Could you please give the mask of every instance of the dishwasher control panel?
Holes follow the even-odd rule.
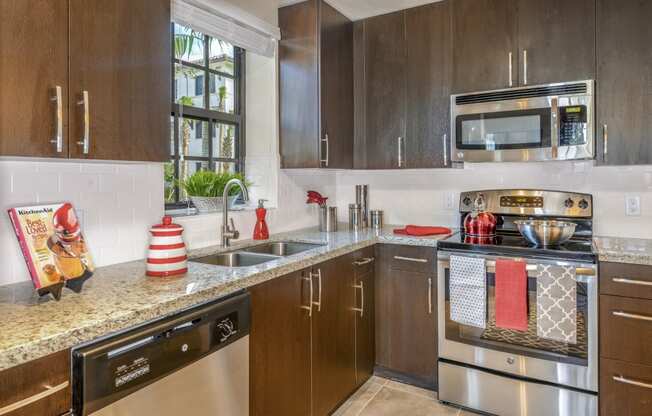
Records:
[[[96,411],[107,405],[232,343],[249,333],[250,315],[250,299],[247,293],[195,308],[185,312],[144,326],[93,344],[74,350],[72,354],[73,372],[73,406],[75,415],[86,415]]]

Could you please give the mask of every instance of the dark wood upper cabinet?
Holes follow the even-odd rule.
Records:
[[[437,383],[437,319],[435,253],[435,248],[386,245],[376,245],[376,362],[381,373],[427,388],[436,389]]]
[[[450,1],[444,1],[407,10],[405,14],[406,23],[407,67],[407,118],[405,163],[407,168],[439,168],[448,166],[450,159],[448,142],[449,138],[450,88],[451,64]]]
[[[595,78],[595,0],[550,0],[546,1],[534,0],[518,0],[518,32],[519,62],[518,71],[520,85],[532,85],[593,79]]]
[[[452,0],[453,52],[453,70],[452,93],[481,91],[517,86],[518,69],[517,11],[516,2],[512,0]]]
[[[597,22],[597,53],[598,57],[597,80],[597,119],[596,128],[598,140],[597,157],[599,163],[607,165],[632,165],[652,163],[652,70],[652,49],[649,44],[652,40],[652,27],[649,22],[649,18],[652,14],[652,2],[636,0],[598,0]]]
[[[364,62],[356,61],[355,82],[358,87],[355,92],[364,94],[364,109],[360,103],[356,104],[356,123],[362,123],[364,127],[356,128],[356,142],[355,169],[391,169],[403,167],[403,154],[405,150],[407,99],[407,53],[405,31],[405,13],[399,12],[366,19],[362,22],[362,29],[355,28],[356,53],[363,53]]]
[[[304,2],[285,7],[279,9],[279,24],[283,38],[279,41],[280,123],[280,142],[281,164],[282,168],[352,168],[353,161],[353,23],[322,0],[309,0]]]
[[[0,83],[1,87],[0,100],[0,156],[68,157],[67,109],[68,95],[68,5],[66,1],[19,0],[15,1],[0,1]],[[59,150],[57,146],[57,135],[60,142]],[[61,95],[57,99],[57,86]]]
[[[311,414],[311,318],[308,311],[301,307],[310,303],[308,286],[309,270],[293,273],[256,286],[250,289],[252,300],[251,324],[250,387],[251,414],[259,416],[303,416]]]
[[[169,159],[171,89],[170,1],[164,0],[70,0],[70,117],[70,155],[74,158],[151,161],[165,161]]]
[[[14,408],[7,413],[1,413],[7,416],[32,416],[36,415],[49,416],[58,416],[68,412],[71,408],[70,354],[70,350],[64,350],[8,369],[0,372],[0,409]]]

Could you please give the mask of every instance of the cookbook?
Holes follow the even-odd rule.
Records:
[[[11,208],[8,212],[34,286],[40,296],[51,294],[58,300],[64,286],[79,292],[84,282],[93,275],[94,265],[86,244],[77,215],[72,205],[67,203]]]

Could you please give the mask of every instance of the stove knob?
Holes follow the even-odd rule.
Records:
[[[569,199],[565,200],[564,204],[566,208],[572,208],[574,206],[574,202],[571,198],[567,198]]]
[[[233,322],[228,318],[221,321],[217,326],[218,334],[220,338],[220,342],[224,342],[229,338],[236,332],[234,328]]]
[[[583,210],[588,208],[589,207],[589,203],[584,199],[582,199],[579,203],[579,208],[583,209]]]

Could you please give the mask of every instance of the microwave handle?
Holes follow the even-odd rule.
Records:
[[[554,96],[551,100],[551,157],[554,161],[558,159],[559,137],[559,113],[558,98]]]

